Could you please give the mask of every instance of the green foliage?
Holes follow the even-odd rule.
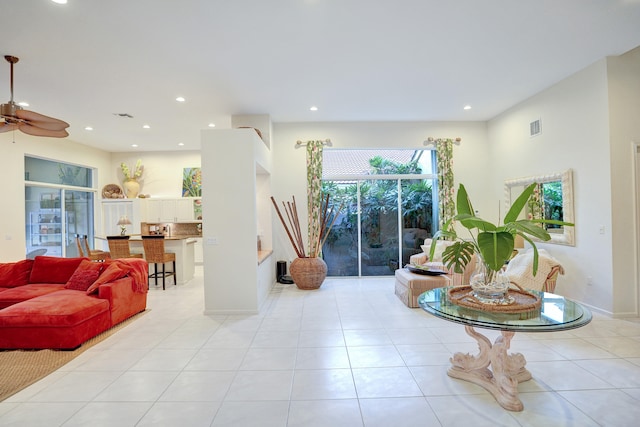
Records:
[[[433,206],[432,182],[425,180],[404,180],[401,182],[402,194],[402,202],[401,202],[404,226],[406,228],[420,228],[432,232]]]
[[[475,252],[475,248],[472,243],[463,241],[457,241],[446,248],[443,252],[443,262],[449,269],[453,268],[456,273],[463,273],[465,267],[471,260]]]
[[[362,221],[362,231],[372,243],[379,243],[380,235],[380,220],[385,213],[397,211],[398,187],[395,179],[379,180],[362,181],[360,185],[360,205]],[[431,182],[419,179],[409,180],[402,179],[401,184],[402,200],[401,205],[404,228],[420,228],[432,233],[433,201]],[[357,229],[357,187],[356,183],[348,184],[341,184],[331,181],[324,181],[322,185],[324,194],[331,194],[331,205],[338,205],[343,204],[342,214],[332,230],[332,234],[326,241],[330,244],[336,241],[346,233],[354,233]],[[405,164],[392,161],[379,156],[375,156],[369,160],[370,174],[385,175],[421,174],[422,170],[417,161],[412,161]]]
[[[559,220],[563,220],[563,206],[562,183],[558,181],[543,183],[543,194],[544,218],[548,219]],[[546,228],[557,228],[560,226],[553,224],[547,224]]]
[[[422,170],[417,161],[412,161],[405,164],[399,163],[379,156],[375,156],[368,161],[371,167],[371,174],[421,174]]]
[[[489,270],[495,272],[500,270],[511,256],[514,248],[515,235],[520,235],[531,244],[534,251],[533,273],[536,274],[538,265],[538,252],[532,237],[545,241],[551,240],[548,232],[537,224],[552,224],[566,226],[573,226],[573,224],[561,221],[540,219],[536,220],[517,220],[532,194],[537,183],[533,183],[527,187],[514,202],[505,216],[503,225],[495,225],[476,216],[467,192],[464,186],[460,184],[457,196],[457,215],[450,220],[434,236],[431,247],[430,258],[434,255],[437,239],[443,238],[455,241],[454,245],[446,249],[443,254],[443,259],[448,267],[454,266],[457,272],[462,272],[463,267],[469,262],[468,252],[472,247],[474,252],[478,253]],[[453,225],[457,221],[469,231],[471,236],[471,240],[465,241],[458,236]]]

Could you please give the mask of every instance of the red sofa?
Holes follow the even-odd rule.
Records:
[[[64,258],[39,256],[32,260],[24,260],[13,263],[0,263],[0,349],[75,349],[84,342],[137,313],[145,310],[148,286],[148,264],[142,259],[128,259],[108,260],[103,263],[92,262],[86,258]]]

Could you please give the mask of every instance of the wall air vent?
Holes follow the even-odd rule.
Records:
[[[542,120],[538,119],[530,123],[530,137],[536,136],[540,134],[541,132],[541,121]]]

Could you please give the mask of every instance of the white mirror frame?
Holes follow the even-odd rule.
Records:
[[[572,170],[569,169],[564,172],[553,174],[520,178],[505,181],[505,213],[510,208],[512,201],[511,189],[515,187],[525,187],[534,182],[541,183],[557,181],[561,181],[562,185],[563,205],[563,220],[571,223],[575,223],[574,214],[574,202],[572,176]],[[575,226],[567,226],[563,228],[563,233],[550,233],[551,238],[547,243],[551,243],[575,246]],[[513,196],[514,200],[519,194]]]

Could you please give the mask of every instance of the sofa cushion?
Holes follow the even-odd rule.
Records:
[[[94,262],[87,260],[83,260],[67,282],[64,288],[74,290],[85,291],[97,280],[104,267],[102,262]]]
[[[30,299],[62,290],[65,286],[58,284],[28,284],[28,285],[7,289],[0,293],[0,310],[13,305]]]
[[[449,241],[444,241],[438,240],[436,243],[433,259],[429,259],[429,261],[436,262],[442,262],[442,258],[444,250],[453,243]],[[421,250],[428,255],[430,254],[431,243],[431,239],[426,239],[424,245],[421,245]]]
[[[19,326],[23,327],[34,326],[70,326],[79,324],[96,315],[109,310],[109,304],[106,300],[88,296],[83,293],[63,289],[58,292],[30,299],[21,304],[17,304],[0,312],[0,326]]]
[[[29,280],[29,283],[47,283],[66,284],[79,265],[85,258],[67,258],[43,256],[36,256],[34,260]]]
[[[25,285],[29,282],[29,278],[32,267],[34,261],[29,259],[24,260],[12,263],[4,263],[0,264],[0,287],[7,288],[21,286]]]
[[[98,291],[99,286],[106,283],[116,280],[123,277],[127,275],[131,269],[130,268],[118,263],[112,262],[108,266],[100,275],[96,281],[92,283],[86,291],[87,294],[91,294]]]

